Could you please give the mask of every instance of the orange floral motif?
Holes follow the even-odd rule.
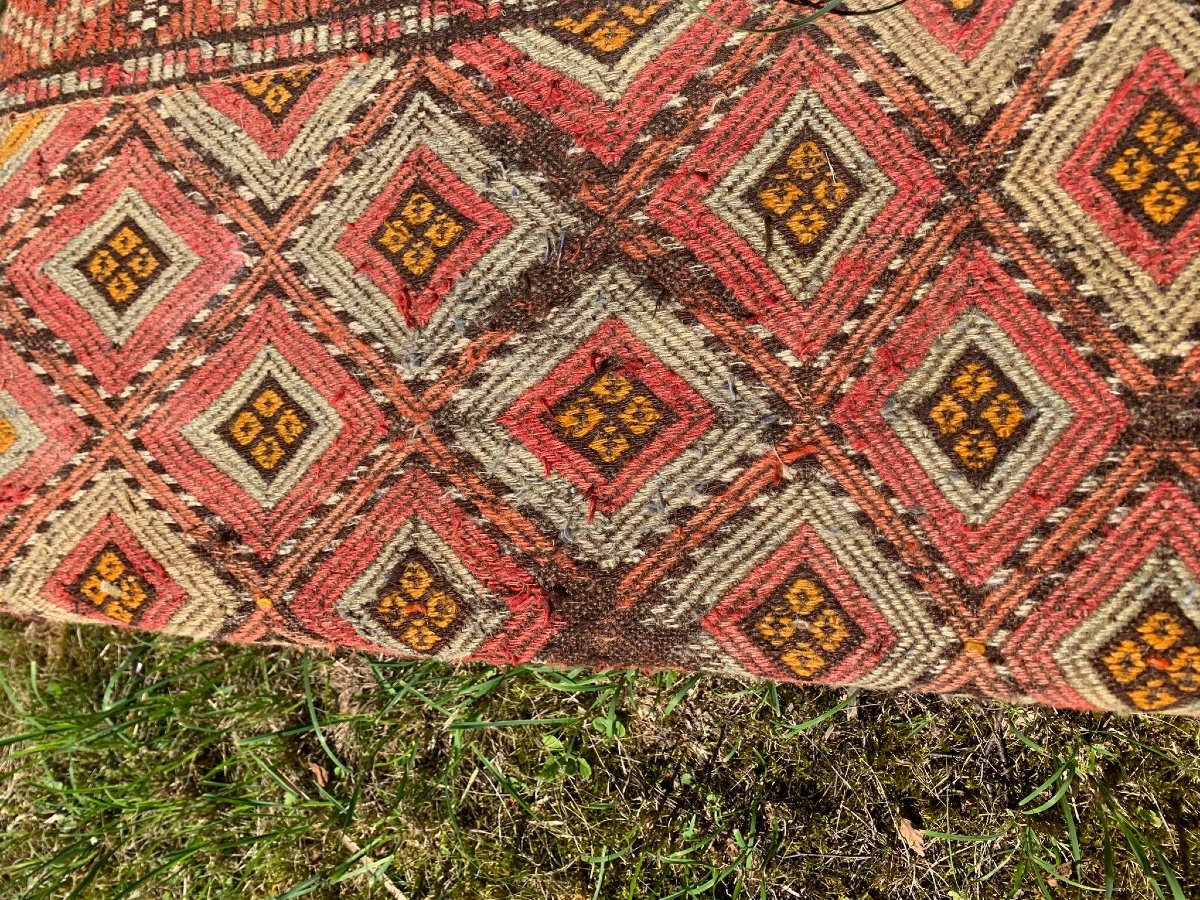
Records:
[[[1165,103],[1149,106],[1131,127],[1103,168],[1110,188],[1127,209],[1138,213],[1152,228],[1167,233],[1175,233],[1200,203],[1200,131],[1188,119]]]
[[[601,8],[595,9],[579,19],[565,17],[555,21],[554,26],[582,40],[586,46],[602,54],[612,54],[624,49],[634,38],[663,8],[663,2],[653,2],[642,5],[631,3],[620,4],[615,14]]]
[[[97,247],[81,266],[84,273],[94,285],[100,288],[111,303],[119,308],[135,299],[154,281],[162,267],[161,254],[133,221],[126,221],[117,227],[101,245]]]
[[[589,451],[605,464],[619,463],[636,446],[644,445],[665,416],[653,395],[630,378],[620,373],[604,373],[567,400],[553,415],[553,419],[564,437]]]
[[[376,618],[412,651],[423,653],[429,653],[448,639],[460,614],[460,605],[453,595],[439,583],[435,568],[427,561],[414,555],[401,568],[375,610]]]
[[[830,227],[835,215],[850,203],[854,193],[851,185],[837,174],[826,151],[816,141],[807,140],[801,142],[789,155],[782,170],[771,173],[768,177],[768,184],[759,191],[758,198],[769,213],[782,221],[802,247],[816,244]]]
[[[84,600],[113,620],[126,624],[132,623],[138,613],[153,595],[153,591],[138,574],[115,546],[110,544],[104,547],[97,555],[78,584],[78,595]]]
[[[1111,642],[1101,657],[1105,669],[1135,708],[1147,711],[1159,710],[1176,705],[1190,695],[1200,694],[1200,631],[1179,612],[1160,608],[1145,613],[1118,638]]]
[[[985,477],[1020,440],[1021,427],[1027,420],[1022,401],[1014,386],[1002,384],[1001,377],[984,359],[962,360],[951,368],[951,374],[944,383],[926,414],[939,445],[946,449],[965,471]]]
[[[308,417],[281,387],[269,378],[253,393],[252,398],[235,413],[227,426],[227,438],[243,457],[252,463],[259,472],[269,477],[278,472],[281,467],[298,449],[311,424]]]
[[[851,639],[853,627],[839,607],[828,598],[825,590],[815,578],[805,573],[794,578],[783,594],[771,601],[754,618],[753,629],[757,636],[778,654],[778,659],[800,678],[812,678],[831,667],[837,655]]]
[[[277,118],[285,115],[296,102],[315,74],[315,70],[308,68],[275,73],[266,73],[261,76],[244,79],[240,83],[241,90],[252,100],[256,102],[264,111]]]
[[[466,229],[451,212],[441,206],[431,191],[412,190],[406,197],[393,217],[387,221],[376,240],[378,244],[394,262],[411,276],[418,278],[428,275],[444,255],[460,238]]]

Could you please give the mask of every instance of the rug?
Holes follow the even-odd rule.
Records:
[[[674,0],[9,0],[0,50],[0,598],[18,616],[122,626],[225,641],[279,643],[457,660],[696,671],[797,682],[967,694],[1085,709],[1200,713],[1200,5],[1182,0],[916,0],[875,16],[831,16],[801,30],[767,30],[808,7],[708,0],[702,10]]]

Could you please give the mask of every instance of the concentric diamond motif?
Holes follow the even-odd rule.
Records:
[[[131,140],[87,188],[23,248],[7,272],[47,326],[66,342],[107,391],[118,392],[215,295],[240,264],[236,238],[187,197],[140,143]]]
[[[1101,458],[1125,424],[1128,415],[1101,380],[1028,301],[1013,280],[980,248],[968,248],[948,267],[923,300],[923,314],[904,323],[880,353],[877,363],[836,408],[833,418],[906,505],[919,510],[924,529],[954,570],[971,584],[982,584],[1006,557]]]
[[[488,180],[495,156],[477,137],[445,113],[430,94],[413,93],[373,144],[379,149],[360,169],[353,169],[297,242],[295,252],[316,286],[381,339],[395,355],[420,354],[432,376],[435,364],[458,344],[462,322],[506,293],[524,269],[545,253],[546,236],[558,222],[567,227],[574,219],[558,212],[537,181],[514,167],[506,169],[502,179]]]
[[[332,641],[372,650],[460,659],[465,657],[517,662],[530,659],[561,625],[549,612],[546,597],[532,577],[499,549],[424,471],[414,469],[399,474],[394,486],[362,519],[358,527],[305,585],[289,606],[304,624]]]
[[[263,293],[253,316],[156,414],[140,435],[182,486],[242,533],[248,544],[264,555],[271,553],[304,516],[337,486],[385,430],[383,412],[325,349],[292,321],[272,288]]]
[[[790,46],[773,65],[773,76],[754,86],[679,169],[667,179],[648,205],[650,214],[720,278],[731,292],[801,359],[815,354],[871,285],[902,236],[912,232],[941,191],[928,166],[906,138],[850,80],[830,77],[826,62],[812,59],[805,41]]]
[[[927,399],[923,413],[935,441],[949,459],[954,461],[976,488],[980,487],[1020,445],[1030,425],[1029,403],[1015,384],[1001,373],[978,348],[972,347],[951,365],[944,381]]]
[[[926,83],[946,107],[963,118],[983,116],[996,105],[1012,97],[1014,78],[1041,36],[1049,29],[1060,0],[911,0],[900,7],[872,19],[868,27],[880,37],[883,46],[899,57],[909,71]]]
[[[62,514],[55,519],[25,557],[12,565],[8,601],[17,612],[88,620],[203,637],[210,635],[237,610],[237,599],[226,583],[211,570],[205,558],[132,488],[121,471],[108,470],[98,475]]]
[[[603,0],[577,14],[560,17],[548,28],[519,28],[452,47],[455,57],[480,70],[502,90],[546,117],[604,163],[610,165],[621,159],[637,139],[638,133],[689,80],[709,62],[728,35],[725,27],[682,5],[660,2]],[[716,19],[737,24],[747,14],[743,4],[718,0],[705,8]]]
[[[1124,254],[1145,269],[1159,287],[1168,287],[1196,257],[1194,248],[1200,234],[1200,216],[1193,215],[1200,204],[1200,95],[1189,96],[1170,75],[1175,62],[1163,59],[1162,52],[1153,52],[1127,79],[1058,173],[1060,184]]]
[[[614,472],[625,465],[652,441],[659,430],[674,423],[678,419],[640,380],[618,373],[607,372],[597,376],[560,402],[556,410],[552,410],[552,418],[560,439],[600,467]]]
[[[662,305],[631,276],[615,267],[600,273],[575,300],[557,307],[541,326],[493,352],[483,382],[453,402],[454,440],[460,452],[472,456],[489,475],[572,553],[610,569],[644,555],[647,540],[671,529],[671,517],[692,511],[720,490],[721,481],[750,454],[770,452],[760,441],[769,407],[756,384],[747,383],[707,341],[712,337],[697,323],[682,324],[674,307]]]
[[[0,518],[34,490],[43,487],[73,455],[86,437],[87,430],[81,421],[62,401],[54,396],[5,342],[0,342]]]
[[[1154,711],[1194,712],[1200,708],[1200,555],[1200,508],[1176,485],[1162,482],[1089,554],[1081,567],[1024,621],[1004,650],[1019,683],[1037,699],[1063,706]]]
[[[123,192],[106,212],[45,264],[44,270],[64,292],[76,300],[90,316],[92,321],[114,345],[121,345],[131,337],[152,312],[202,264],[202,258],[159,217],[133,186]]]
[[[1048,454],[1075,417],[1072,408],[1045,380],[998,324],[976,307],[967,308],[933,346],[923,361],[892,397],[885,413],[900,439],[971,527],[983,525],[1013,495]]]
[[[1059,182],[1128,257],[1143,266],[1160,286],[1167,286],[1196,255],[1194,246],[1200,234],[1200,216],[1193,215],[1200,206],[1200,95],[1191,97],[1161,75],[1150,76],[1161,67],[1144,65],[1133,72],[1104,116],[1095,124],[1060,172]]]
[[[647,622],[688,633],[697,622],[735,669],[701,649],[706,664],[726,670],[779,679],[845,683],[849,680],[878,687],[898,687],[910,683],[923,666],[913,660],[934,660],[948,641],[894,566],[880,553],[849,507],[817,479],[799,478],[787,484],[768,503],[752,507],[732,525],[692,552],[696,563],[661,588],[661,600],[649,608]]]
[[[1085,277],[1078,285],[1089,302],[1108,307],[1119,321],[1137,335],[1134,350],[1143,356],[1186,356],[1194,341],[1193,329],[1200,320],[1200,223],[1195,144],[1200,128],[1200,88],[1188,76],[1200,63],[1200,47],[1194,21],[1180,4],[1135,3],[1120,28],[1111,29],[1066,85],[1051,114],[1041,118],[1017,154],[1004,180],[1005,191],[1058,243]]]
[[[336,249],[384,295],[410,328],[426,324],[457,277],[471,270],[496,243],[514,227],[511,218],[466,184],[426,146],[416,147],[395,177],[359,220],[348,225]]]
[[[329,156],[329,150],[343,132],[342,124],[350,119],[377,87],[391,63],[391,56],[383,55],[362,64],[353,59],[331,60],[320,66],[261,73],[252,77],[211,82],[162,93],[155,99],[154,108],[177,134],[185,139],[197,152],[232,174],[245,192],[274,213],[289,207],[309,185],[315,172]]]
[[[609,513],[619,510],[641,486],[688,447],[712,422],[715,414],[708,403],[686,380],[665,366],[639,338],[617,318],[605,321],[592,336],[513,404],[498,420],[522,443]]]

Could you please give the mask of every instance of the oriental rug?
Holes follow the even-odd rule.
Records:
[[[783,32],[762,31],[806,7],[712,0],[701,11],[672,0],[10,0],[0,39],[0,598],[14,615],[125,626],[227,641],[285,643],[457,660],[680,669],[824,684],[963,693],[1087,709],[1200,713],[1200,6],[1190,0],[913,0],[891,11]]]

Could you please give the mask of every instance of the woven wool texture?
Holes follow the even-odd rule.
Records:
[[[1190,0],[912,0],[899,10],[772,35],[730,29],[779,21],[742,0],[711,0],[708,19],[677,0],[297,0],[10,0],[0,44],[0,598],[15,615],[119,625],[229,641],[286,643],[454,659],[679,669],[829,684],[974,694],[1078,708],[1200,713],[1200,6]]]

